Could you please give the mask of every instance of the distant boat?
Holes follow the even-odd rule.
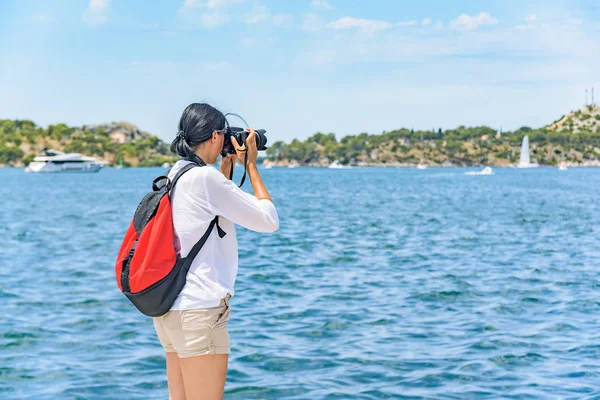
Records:
[[[108,164],[104,161],[98,161],[96,158],[84,156],[78,153],[66,153],[56,150],[46,148],[44,151],[46,155],[35,157],[25,170],[25,172],[44,173],[67,172],[97,172],[102,168]]]
[[[162,168],[171,168],[172,165],[170,163],[166,162],[162,164],[161,167]]]
[[[287,166],[289,167],[287,168],[297,168],[298,166],[299,165],[292,164]]]
[[[530,163],[529,140],[527,134],[523,139],[522,145],[521,148],[520,160],[518,166],[517,164],[517,168],[537,168],[539,164],[535,163]]]
[[[264,168],[266,169],[270,169],[274,167],[273,166],[272,164],[268,164],[267,165],[266,164]]]
[[[123,162],[123,158],[121,157],[120,156],[119,164],[116,166],[114,167],[118,169],[122,169],[124,166]]]
[[[480,171],[470,171],[465,173],[465,175],[493,175],[494,173],[491,167],[487,166],[482,170]]]
[[[563,171],[568,169],[567,166],[568,165],[564,162],[561,162],[559,165],[559,170]]]
[[[328,167],[328,168],[335,169],[339,169],[350,168],[347,166],[345,166],[338,162],[340,161],[336,160],[335,159]]]

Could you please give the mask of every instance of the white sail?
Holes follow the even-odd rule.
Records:
[[[522,142],[520,158],[520,164],[522,165],[526,165],[530,164],[529,142],[528,136],[525,136]]]
[[[533,168],[538,167],[538,163],[531,163],[530,159],[529,144],[529,140],[527,134],[523,139],[521,149],[519,165],[518,163],[517,167],[520,168]]]

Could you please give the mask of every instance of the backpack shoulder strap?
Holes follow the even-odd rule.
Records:
[[[195,167],[201,166],[202,167],[207,165],[198,155],[193,154],[191,156],[183,158],[183,160],[192,161],[186,165],[179,171],[177,173],[171,181],[169,191],[172,190],[179,179],[183,174],[187,172],[191,169]]]
[[[218,216],[214,216],[216,217],[210,222],[209,226],[203,236],[199,240],[192,248],[185,258],[184,265],[188,270],[196,256],[204,245],[211,233],[214,227],[216,226],[220,238],[223,238],[226,234],[219,225],[218,220]]]
[[[196,167],[200,166],[192,162],[186,165],[178,171],[174,177],[170,182],[170,184],[169,191],[173,190],[177,182],[181,176],[190,170],[195,167]]]
[[[183,266],[186,272],[191,268],[191,264],[207,240],[215,226],[217,227],[217,231],[220,238],[224,237],[226,233],[220,226],[218,221],[219,217],[215,215],[204,234],[192,248],[185,258]],[[198,157],[199,162],[195,160],[189,160],[193,161],[182,168],[175,176],[171,182],[169,190],[172,190],[179,179],[183,174],[195,167],[206,166],[206,164]]]

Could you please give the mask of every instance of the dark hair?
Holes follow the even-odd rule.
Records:
[[[210,139],[214,130],[220,130],[226,128],[226,119],[223,113],[210,105],[205,103],[193,103],[185,108],[180,119],[178,127],[178,132],[170,147],[170,150],[182,157],[186,157],[191,156],[194,152],[193,146]]]

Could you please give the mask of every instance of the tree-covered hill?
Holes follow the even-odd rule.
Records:
[[[312,166],[326,166],[337,159],[341,164],[360,165],[413,166],[421,161],[431,166],[508,166],[518,162],[521,142],[525,135],[529,135],[532,160],[542,165],[555,165],[564,161],[571,165],[589,165],[600,166],[600,106],[586,106],[581,110],[575,111],[542,128],[535,129],[524,127],[508,132],[501,132],[488,126],[470,127],[460,126],[454,129],[423,131],[403,128],[379,134],[362,133],[337,139],[334,133],[316,133],[303,141],[295,139],[290,143],[276,142],[268,148],[266,163],[283,166],[293,164]],[[25,166],[46,147],[67,152],[76,152],[106,160],[113,165],[121,163],[133,166],[157,166],[177,159],[169,150],[168,145],[154,135],[140,130],[134,125],[124,122],[76,127],[58,124],[43,128],[28,120],[0,120],[0,165]]]
[[[280,141],[273,144],[267,151],[268,161],[274,165],[298,164],[302,165],[325,166],[338,159],[342,164],[363,165],[412,166],[418,164],[422,157],[424,163],[433,166],[505,166],[517,163],[520,155],[520,146],[524,136],[528,135],[530,140],[531,158],[543,165],[555,165],[563,161],[573,165],[600,165],[600,106],[587,106],[582,110],[576,111],[548,126],[537,129],[522,127],[512,132],[501,132],[488,126],[470,127],[460,126],[454,129],[443,130],[417,131],[404,128],[379,134],[362,133],[358,135],[346,136],[338,140],[334,134],[316,133],[304,141],[294,140],[288,144]]]
[[[64,124],[51,125],[46,128],[39,127],[34,122],[27,120],[0,120],[0,165],[21,166],[26,165],[45,148],[50,148],[67,152],[75,152],[105,160],[114,165],[121,163],[133,166],[158,166],[165,162],[172,162],[176,159],[169,150],[168,145],[155,136],[140,130],[133,124],[122,122],[98,125],[91,125],[79,127],[70,127]]]

